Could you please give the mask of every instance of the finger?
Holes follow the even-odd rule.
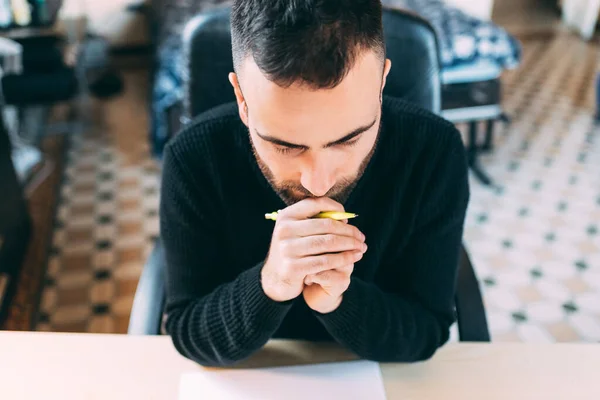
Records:
[[[352,264],[339,268],[336,269],[336,270],[348,276],[351,275],[354,269],[354,264]]]
[[[333,271],[337,271],[345,275],[346,276],[351,276],[352,272],[353,272],[354,266],[353,264],[346,266],[332,270]],[[314,277],[316,277],[329,271],[324,271],[317,274],[311,274],[306,276],[304,280],[304,284],[306,285],[310,285],[314,283],[315,281]]]
[[[365,235],[355,226],[345,223],[344,222],[326,218],[320,219],[308,219],[297,221],[285,221],[282,223],[280,228],[287,237],[302,237],[329,234],[333,234],[341,236],[355,237],[356,238],[363,241],[365,240]]]
[[[324,211],[338,211],[343,212],[345,211],[343,205],[327,197],[321,197],[317,198],[308,198],[300,201],[278,212],[278,220],[284,219],[300,220],[310,218]]]
[[[317,284],[323,287],[331,288],[342,287],[345,291],[349,282],[349,276],[343,273],[336,270],[328,270],[330,271],[325,271],[311,277],[312,284]]]
[[[326,235],[322,235],[312,236],[290,240],[287,249],[286,255],[290,257],[303,257],[331,253],[338,253],[348,251],[360,251],[365,252],[367,247],[364,242],[353,237],[332,235],[328,234]]]
[[[298,259],[297,266],[297,273],[305,276],[318,273],[324,271],[343,267],[358,262],[363,257],[363,253],[360,251],[349,251],[345,252],[332,254],[326,254],[315,256],[310,256]]]

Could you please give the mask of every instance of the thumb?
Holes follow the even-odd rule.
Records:
[[[321,212],[328,211],[336,211],[343,212],[345,211],[343,205],[327,197],[322,197],[318,198],[308,198],[300,201],[286,208],[278,213],[278,218],[286,219],[301,220],[310,218]]]

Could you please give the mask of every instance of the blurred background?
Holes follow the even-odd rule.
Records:
[[[161,154],[165,144],[192,116],[185,112],[186,62],[186,24],[198,14],[229,5],[227,1],[175,0],[87,0],[0,0],[0,53],[2,125],[0,132],[0,325],[1,329],[70,332],[127,333],[139,278],[152,255],[159,232],[158,214]],[[476,272],[493,341],[559,342],[600,340],[600,138],[596,123],[598,112],[597,85],[600,45],[596,29],[600,0],[385,0],[384,6],[411,10],[429,21],[438,36],[442,74],[442,114],[463,132],[471,169],[471,201],[467,216],[464,242]]]

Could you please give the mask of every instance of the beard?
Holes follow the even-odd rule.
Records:
[[[258,166],[262,173],[273,189],[284,202],[289,206],[307,198],[315,197],[310,191],[303,187],[301,183],[289,180],[279,181],[277,180],[271,170],[260,157],[257,152],[251,138],[250,139],[252,150]],[[341,204],[345,203],[361,178],[373,156],[379,140],[379,131],[374,145],[371,150],[362,161],[357,172],[353,176],[345,177],[339,180],[324,196],[332,199]]]

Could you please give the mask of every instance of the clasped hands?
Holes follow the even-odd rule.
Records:
[[[344,211],[343,206],[331,199],[322,197],[305,199],[279,212],[273,234],[269,252],[261,273],[261,279],[263,290],[268,297],[275,301],[283,302],[295,298],[301,294],[310,308],[322,314],[330,313],[339,307],[343,298],[343,294],[349,286],[354,264],[362,258],[367,249],[364,235],[355,227],[344,221],[310,218],[322,211]]]

